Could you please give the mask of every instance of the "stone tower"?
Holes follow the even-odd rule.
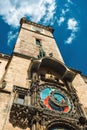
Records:
[[[57,47],[55,40],[52,34],[54,30],[48,26],[43,26],[30,21],[28,21],[23,17],[20,22],[21,26],[18,38],[12,56],[8,56],[4,54],[0,54],[0,130],[87,130],[87,122],[86,118],[87,114],[87,78],[81,75],[79,71],[75,70],[69,68],[65,65],[59,50]]]

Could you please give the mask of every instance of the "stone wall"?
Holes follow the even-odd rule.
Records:
[[[14,99],[13,90],[13,85],[16,85],[21,87],[28,88],[27,81],[28,75],[28,71],[27,73],[31,60],[22,58],[20,57],[13,56],[13,57],[8,67],[5,77],[6,85],[6,87],[3,92],[2,90],[0,93],[0,114],[1,112],[0,117],[0,130],[21,130],[21,129],[17,127],[13,127],[11,124],[10,122],[9,124],[9,115],[10,109]],[[26,130],[30,130],[28,129],[30,128],[26,129]]]
[[[0,94],[0,130],[4,130],[4,126],[5,126],[8,114],[9,109],[10,95],[9,94],[1,93]]]
[[[87,85],[84,80],[80,74],[77,74],[75,78],[72,83],[73,85],[76,90],[77,94],[79,98],[80,103],[81,103],[84,110],[87,110]],[[87,111],[86,112],[87,114]]]
[[[19,35],[14,51],[15,52],[27,55],[33,57],[37,58],[37,57],[39,53],[39,48],[36,44],[36,39],[40,39],[40,40],[42,44],[42,46],[44,50],[45,51],[47,56],[50,54],[48,53],[53,53],[53,57],[54,57],[59,60],[63,62],[63,60],[59,50],[55,41],[52,35],[52,33],[44,29],[43,30],[44,34],[42,33],[37,33],[30,28],[32,28],[32,24],[31,26],[29,25],[25,26],[27,25],[25,24],[22,25],[23,28],[21,28]],[[28,30],[29,29],[31,30]]]
[[[7,59],[0,57],[0,79],[1,81],[5,72],[5,68],[8,62],[8,59]]]
[[[28,71],[27,73],[29,66],[29,65],[31,61],[32,60],[25,59],[20,57],[14,56],[13,56],[12,60],[9,66],[8,70],[6,74],[5,79],[7,83],[7,87],[5,89],[10,91],[11,89],[11,87],[9,86],[15,85],[20,86],[25,88],[29,87],[27,85]]]

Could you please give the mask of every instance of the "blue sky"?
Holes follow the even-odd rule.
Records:
[[[49,25],[53,27],[55,31],[54,32],[54,36],[55,38],[62,55],[66,65],[69,67],[79,70],[83,73],[81,74],[87,75],[87,57],[86,59],[87,53],[87,6],[87,0],[4,0],[6,1],[0,0],[0,52],[2,52],[9,55],[12,53],[14,45],[15,45],[18,34],[18,32],[20,25],[19,23],[20,19],[21,18],[25,16],[29,20],[45,25]]]

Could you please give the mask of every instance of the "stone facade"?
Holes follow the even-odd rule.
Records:
[[[59,49],[58,49],[56,44],[55,43],[55,39],[53,37],[52,33],[48,30],[46,30],[50,28],[44,28],[46,29],[42,28],[40,31],[42,32],[36,31],[34,30],[38,28],[36,26],[33,30],[33,24],[29,23],[29,26],[27,23],[23,23],[21,26],[21,27],[18,39],[15,47],[14,52],[23,54],[29,56],[36,58],[37,58],[37,57],[39,53],[39,48],[37,44],[36,46],[36,39],[39,39],[40,40],[44,51],[45,51],[47,57],[48,56],[49,56],[50,53],[53,53],[53,56],[57,59],[61,61],[63,61],[62,57],[61,57]]]
[[[86,119],[87,113],[87,101],[86,103],[87,95],[87,86],[86,77],[82,76],[79,72],[70,69],[65,65],[62,57],[54,39],[52,34],[53,30],[52,28],[43,26],[26,20],[25,18],[22,18],[20,22],[21,26],[18,38],[12,56],[8,56],[1,54],[0,57],[0,113],[0,130],[51,130],[56,129],[85,130],[87,129],[87,123]],[[65,102],[67,105],[67,110],[65,109],[64,102],[59,102],[55,101],[53,95],[57,94],[58,95],[59,93],[65,94],[67,98],[64,98]],[[46,87],[52,91],[49,96],[50,98],[48,104],[43,103],[47,100],[41,100],[42,92],[46,90]],[[49,109],[49,105],[53,103],[54,107]],[[58,110],[56,112],[55,106]],[[36,43],[39,42],[39,44]]]

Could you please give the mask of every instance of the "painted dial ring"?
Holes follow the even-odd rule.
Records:
[[[46,86],[41,90],[40,95],[41,100],[43,103],[48,109],[55,110],[65,113],[67,113],[71,111],[72,104],[71,103],[69,99],[65,93],[56,88],[54,87],[56,86],[52,87],[54,86],[50,87],[52,86],[47,86],[46,88]]]

